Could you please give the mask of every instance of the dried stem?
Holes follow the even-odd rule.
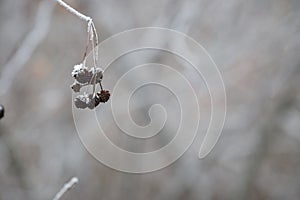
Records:
[[[55,196],[53,199],[53,200],[57,200],[61,199],[62,196],[68,191],[77,183],[78,183],[78,178],[76,177],[74,177],[70,179],[70,181],[65,184],[64,185],[60,190]]]
[[[88,24],[87,33],[88,31],[88,38],[87,43],[84,54],[83,62],[85,62],[85,61],[87,54],[88,47],[90,43],[90,41],[92,41],[93,53],[94,64],[96,65],[97,64],[98,54],[98,46],[97,48],[98,42],[98,37],[96,29],[94,24],[92,18],[81,13],[63,1],[61,0],[56,0],[59,4],[78,17],[83,20],[87,22]]]
[[[84,53],[82,62],[85,67],[85,65],[86,59],[89,45],[90,41],[90,34],[88,34],[87,37],[85,49],[85,52]]]

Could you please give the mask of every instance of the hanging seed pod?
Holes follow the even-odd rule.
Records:
[[[101,91],[97,93],[89,94],[79,95],[75,98],[74,103],[77,108],[84,109],[86,108],[93,109],[98,106],[101,102],[103,103],[107,102],[110,96],[109,91],[102,90],[102,86],[101,84],[103,76],[103,72],[101,68],[91,68],[90,70],[81,63],[82,64],[76,65],[75,65],[72,72],[72,76],[75,78],[75,82],[71,85],[72,90],[77,93],[80,92],[81,88],[85,86],[91,85],[95,88],[96,84],[100,84],[101,90]]]
[[[83,72],[86,68],[84,67],[82,63],[79,64],[74,66],[73,69],[72,73],[71,73],[74,78],[77,76],[78,76],[78,74]]]
[[[83,85],[80,84],[76,82],[74,82],[71,86],[72,90],[77,93],[81,91],[80,90]]]
[[[93,75],[93,73],[86,68],[86,67],[82,65],[84,64],[78,64],[80,65],[75,65],[72,72],[72,76],[80,83],[84,84],[85,83],[89,83]]]
[[[88,101],[88,97],[85,93],[84,95],[79,95],[75,98],[74,103],[77,108],[81,108],[82,109],[87,108],[88,105],[87,104],[89,100]]]
[[[87,107],[90,109],[94,109],[96,107],[96,103],[95,96],[94,98],[92,94],[90,94],[89,97],[89,101],[87,103]]]

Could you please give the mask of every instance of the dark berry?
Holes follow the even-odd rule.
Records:
[[[102,101],[104,103],[108,101],[110,96],[110,92],[107,90],[102,90],[100,91],[102,92],[98,93],[97,94],[101,103]]]
[[[3,105],[0,104],[0,119],[4,117],[5,110]]]

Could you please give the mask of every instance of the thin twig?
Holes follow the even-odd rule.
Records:
[[[87,22],[88,24],[87,33],[88,31],[88,40],[92,41],[93,53],[94,64],[96,65],[98,57],[98,46],[97,48],[98,42],[98,37],[96,29],[94,24],[92,18],[81,13],[63,1],[61,0],[54,0],[57,2],[62,6],[75,15],[81,19]],[[85,50],[83,62],[85,62],[87,51],[89,45],[89,41],[86,46],[86,50]],[[95,42],[96,44],[93,43]]]
[[[86,42],[85,51],[83,57],[82,64],[83,62],[83,66],[85,66],[86,59],[89,45],[90,41],[90,33],[89,35],[88,33]]]
[[[96,59],[95,60],[97,66],[98,62],[97,64],[98,61],[98,42],[99,44],[98,34],[95,26],[93,22],[92,24],[93,32],[95,36],[95,55]]]
[[[56,0],[60,5],[64,7],[69,11],[77,16],[81,19],[82,19],[88,22],[92,20],[91,17],[85,15],[79,12],[63,1],[61,0]]]
[[[78,178],[76,177],[74,177],[70,179],[70,181],[65,184],[64,185],[60,190],[55,196],[53,199],[54,200],[58,200],[68,191],[76,184],[78,183]]]
[[[54,0],[62,6],[67,10],[81,19],[87,22],[88,24],[87,30],[88,34],[87,38],[87,42],[83,58],[83,63],[85,63],[87,54],[87,52],[90,42],[93,38],[93,34],[92,29],[93,23],[92,18],[81,13],[72,7],[68,4],[61,0]]]

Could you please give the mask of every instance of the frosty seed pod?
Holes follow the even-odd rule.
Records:
[[[81,84],[74,82],[71,86],[72,90],[77,93],[81,91],[80,90],[82,86]]]
[[[93,109],[99,105],[100,103],[104,103],[108,101],[110,95],[109,91],[105,90],[102,90],[102,86],[101,84],[103,77],[103,71],[101,68],[97,68],[93,67],[92,68],[88,70],[88,69],[82,62],[81,64],[75,65],[72,72],[72,76],[74,77],[75,81],[71,86],[72,90],[76,93],[79,93],[82,87],[89,86],[93,86],[93,91],[95,91],[96,84],[99,84],[101,88],[101,91],[97,93],[93,92],[92,94],[87,94],[79,95],[74,99],[74,103],[76,108],[84,109],[86,108]]]
[[[83,64],[77,64],[79,65],[75,65],[72,72],[72,76],[80,83],[84,84],[85,83],[89,83],[93,75],[93,73],[89,71],[88,70]]]
[[[90,94],[89,97],[89,99],[87,103],[87,107],[90,109],[94,109],[96,107],[95,103],[96,105],[95,100],[95,96],[94,98],[92,94]]]
[[[89,101],[89,97],[85,94],[83,95],[79,95],[75,98],[74,103],[76,107],[82,109],[87,108],[88,104],[87,104]]]
[[[77,76],[78,76],[78,74],[83,72],[86,68],[87,67],[84,67],[82,63],[79,64],[74,66],[73,69],[72,73],[71,73],[74,78]]]

